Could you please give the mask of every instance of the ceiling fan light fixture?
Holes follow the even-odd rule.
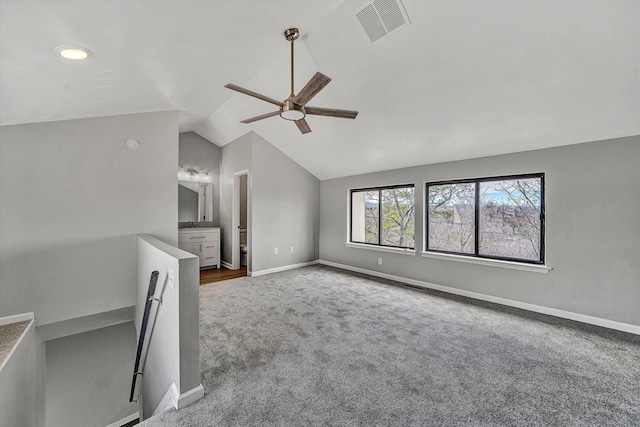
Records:
[[[286,111],[282,111],[280,115],[283,119],[293,121],[299,120],[304,118],[306,116],[301,111],[295,110],[290,110]]]
[[[82,60],[86,59],[89,55],[89,50],[81,46],[63,45],[56,47],[56,52],[64,58],[71,60]]]
[[[289,99],[287,99],[283,104],[281,108],[280,116],[286,120],[295,121],[303,119],[306,115],[303,107],[298,106]]]

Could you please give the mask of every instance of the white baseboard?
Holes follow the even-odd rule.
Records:
[[[630,333],[640,335],[640,326],[582,314],[517,301],[459,289],[403,277],[337,263],[323,260],[319,260],[320,264],[334,267],[409,284],[413,286],[441,291],[471,298],[513,307],[585,323]]]
[[[204,397],[204,388],[200,383],[198,386],[186,392],[179,395],[176,402],[176,408],[179,409],[184,407]]]
[[[171,408],[180,409],[204,397],[204,390],[201,384],[186,392],[181,394],[174,382],[167,391],[154,411],[152,416],[159,414]]]
[[[256,277],[283,271],[299,268],[307,266],[314,265],[318,264],[318,260],[308,262],[304,263],[300,263],[269,269],[256,271],[248,272],[248,275],[252,277]]]
[[[226,268],[229,269],[233,269],[232,266],[232,264],[225,261],[221,261],[221,266]]]
[[[139,418],[139,412],[130,415],[107,426],[105,427],[120,427],[126,424]]]

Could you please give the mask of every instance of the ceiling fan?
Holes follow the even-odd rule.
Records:
[[[243,123],[251,123],[260,120],[278,115],[284,119],[295,122],[302,134],[312,132],[305,118],[306,115],[316,115],[343,118],[355,119],[358,113],[357,111],[323,108],[307,106],[306,104],[332,80],[320,72],[316,72],[315,74],[296,96],[294,92],[294,42],[299,36],[299,30],[296,28],[290,28],[284,32],[285,39],[291,42],[291,93],[287,99],[280,101],[238,86],[233,84],[227,84],[224,87],[262,100],[278,106],[279,110],[240,121]]]

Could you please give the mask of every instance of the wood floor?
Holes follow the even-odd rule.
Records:
[[[247,276],[247,266],[241,266],[241,268],[237,270],[231,270],[222,266],[220,269],[213,268],[215,269],[201,270],[200,273],[200,285],[227,280],[235,278]]]

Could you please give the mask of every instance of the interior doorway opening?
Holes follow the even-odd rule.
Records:
[[[251,234],[249,216],[249,171],[242,171],[234,174],[233,214],[232,226],[233,230],[232,243],[232,270],[245,269],[250,275],[251,267]]]

